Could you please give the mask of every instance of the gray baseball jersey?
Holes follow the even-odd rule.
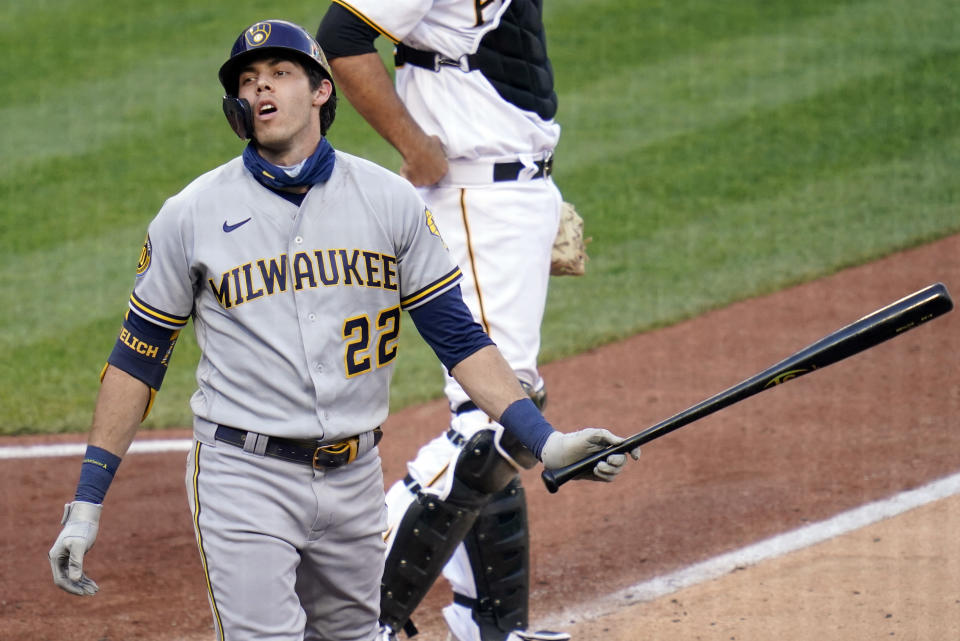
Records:
[[[166,202],[150,226],[129,308],[152,322],[171,328],[182,327],[192,315],[202,356],[197,369],[197,389],[190,402],[197,418],[275,436],[335,440],[366,431],[384,422],[388,412],[388,390],[398,347],[401,310],[416,307],[456,285],[461,277],[420,197],[406,181],[374,164],[338,151],[331,179],[310,189],[300,208],[259,184],[238,158],[202,176]]]

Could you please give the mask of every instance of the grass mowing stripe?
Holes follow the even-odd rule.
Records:
[[[0,350],[6,352],[15,347],[69,335],[74,327],[105,317],[114,318],[117,325],[124,312],[133,282],[137,257],[144,232],[143,226],[138,223],[131,228],[114,230],[114,235],[66,241],[52,248],[15,256],[3,256],[0,260],[0,285],[11,303],[0,307]]]
[[[802,21],[836,11],[838,2],[834,0],[739,0],[735,2],[664,2],[660,0],[635,0],[628,4],[612,0],[555,0],[545,4],[545,21],[550,38],[551,56],[556,68],[560,70],[584,66],[583,61],[590,60],[588,67],[594,71],[609,65],[634,66],[639,59],[648,62],[673,57],[679,52],[694,50],[708,43],[726,39],[741,39],[752,35],[777,33]]]
[[[848,85],[830,93],[768,111],[759,110],[741,119],[651,144],[625,158],[612,155],[602,162],[559,165],[560,186],[575,185],[588,211],[601,229],[616,224],[621,231],[638,232],[651,222],[633,214],[619,202],[622,193],[609,191],[607,184],[630,184],[626,191],[643,193],[644,212],[660,209],[665,217],[705,215],[717,202],[747,200],[784,189],[790,182],[803,182],[850,167],[909,154],[915,149],[952,134],[960,124],[960,89],[951,79],[960,69],[960,53],[938,53],[903,70]]]
[[[0,223],[0,257],[10,253],[28,253],[40,250],[55,250],[59,244],[86,238],[113,237],[118,230],[139,225],[139,241],[143,239],[147,224],[168,197],[179,191],[194,177],[239,152],[243,146],[226,137],[205,147],[200,133],[221,122],[202,115],[202,120],[167,121],[163,125],[147,123],[139,130],[118,138],[104,148],[84,154],[51,159],[36,168],[0,182],[0,191],[9,196]],[[233,149],[216,159],[210,157],[219,147],[232,143]],[[36,181],[37,174],[45,177],[43,181]]]
[[[800,183],[873,162],[910,154],[913,150],[953,134],[960,126],[960,86],[952,80],[960,71],[960,51],[936,53],[902,69],[844,85],[836,90],[768,111],[758,110],[742,118],[646,146],[631,156],[633,173],[633,187],[669,207],[669,216],[675,216],[680,208],[696,216],[720,202],[747,200],[784,189],[791,183]],[[599,173],[592,165],[581,162],[570,174],[575,182],[580,175]],[[603,163],[603,176],[623,162],[623,158],[614,157]],[[612,209],[603,209],[609,216],[618,217]]]
[[[544,359],[555,359],[641,331],[673,323],[739,299],[764,294],[959,231],[960,221],[955,206],[960,198],[960,180],[953,169],[960,161],[960,134],[929,142],[910,155],[892,158],[804,182],[754,200],[719,204],[705,216],[687,218],[664,215],[652,221],[643,217],[648,207],[642,194],[627,194],[615,207],[638,212],[637,221],[621,232],[597,241],[604,249],[594,251],[586,280],[553,279],[544,326]],[[584,316],[583,309],[604,311]]]
[[[213,71],[220,65],[219,57],[171,56],[144,61],[123,73],[115,70],[109,77],[87,82],[69,82],[59,87],[44,100],[23,103],[7,102],[0,109],[0,119],[7,124],[3,147],[17,150],[15,157],[0,160],[0,179],[6,179],[14,173],[20,174],[44,160],[65,156],[77,156],[107,149],[114,143],[130,137],[157,136],[159,132],[151,131],[159,122],[168,123],[195,120],[198,113],[210,118],[218,116],[220,88]],[[196,133],[205,131],[198,127]]]
[[[916,10],[888,1],[843,6],[833,14],[791,24],[789,31],[734,39],[710,40],[689,51],[673,51],[674,56],[650,61],[641,55],[626,55],[632,65],[613,64],[614,71],[607,70],[607,60],[575,65],[570,90],[561,94],[559,120],[565,124],[560,154],[574,152],[579,163],[612,153],[624,154],[649,143],[827,92],[859,79],[881,75],[909,66],[917,58],[956,48],[960,8],[938,1],[924,0]],[[558,74],[562,79],[564,66],[557,64]]]
[[[228,54],[233,41],[242,28],[265,17],[262,3],[234,0],[227,11],[224,3],[177,0],[155,3],[136,0],[44,0],[40,2],[24,0],[8,0],[0,6],[0,34],[12,59],[29,60],[30,64],[12,65],[4,79],[23,89],[10,97],[12,101],[34,102],[45,99],[51,90],[67,96],[61,89],[73,84],[77,87],[108,80],[139,69],[145,79],[158,78],[150,65],[174,57],[195,60],[211,58],[217,61],[198,76],[182,74],[180,79],[191,82],[205,80],[217,86],[216,71]],[[301,9],[285,8],[283,17],[301,22],[309,29],[315,28],[322,10],[321,5],[302,3]]]
[[[608,70],[649,65],[667,69],[679,59],[703,59],[712,68],[723,70],[729,63],[728,56],[752,55],[761,66],[817,48],[826,55],[841,61],[850,52],[872,47],[871,54],[891,58],[926,41],[939,40],[946,46],[953,44],[960,7],[947,0],[919,0],[908,4],[895,0],[846,1],[744,0],[721,3],[701,1],[665,3],[659,0],[637,0],[628,6],[616,0],[555,0],[545,5],[545,19],[550,37],[550,55],[559,76],[589,80],[605,75]],[[772,60],[763,54],[777,54]]]

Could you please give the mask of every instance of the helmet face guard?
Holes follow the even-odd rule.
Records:
[[[267,20],[253,24],[241,33],[233,45],[229,59],[221,66],[218,76],[226,92],[222,101],[223,111],[232,129],[242,139],[251,138],[253,131],[253,115],[249,103],[245,100],[237,97],[240,72],[251,60],[272,54],[282,58],[294,59],[308,68],[316,68],[333,83],[332,72],[324,54],[316,41],[305,29],[291,22],[280,20]]]
[[[251,107],[248,100],[229,95],[224,95],[222,99],[222,109],[231,127],[240,139],[251,139],[253,132],[253,116]]]

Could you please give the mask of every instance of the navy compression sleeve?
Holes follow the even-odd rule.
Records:
[[[481,348],[494,343],[474,319],[462,299],[461,291],[459,285],[408,311],[419,333],[433,350],[441,362],[449,371],[461,361]]]

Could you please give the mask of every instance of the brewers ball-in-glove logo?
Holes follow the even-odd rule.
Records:
[[[141,275],[149,268],[151,261],[152,247],[149,235],[147,235],[141,250],[136,270],[137,276]]]
[[[261,22],[252,26],[246,31],[245,38],[248,45],[252,47],[261,46],[269,39],[271,31],[271,24],[267,22]]]
[[[440,234],[435,222],[432,212],[428,209],[425,209],[426,224],[431,233],[436,236],[440,238]]]
[[[432,213],[429,209],[425,209],[425,214],[426,224],[431,234],[441,239],[441,243],[442,242],[445,249],[448,249],[446,244],[443,240],[438,228],[436,224]]]

